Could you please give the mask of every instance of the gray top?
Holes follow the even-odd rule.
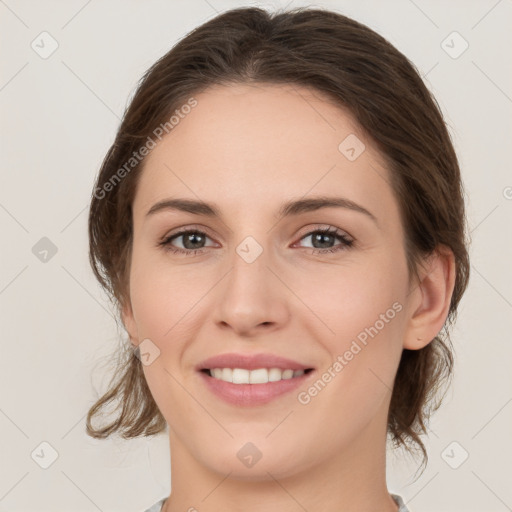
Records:
[[[405,505],[401,496],[395,494],[391,494],[392,497],[395,501],[399,507],[399,508],[398,512],[409,512],[409,510]],[[159,509],[156,511],[159,512]]]
[[[144,512],[160,512],[164,503],[167,498],[168,497],[165,497],[156,503],[151,507]]]
[[[395,501],[399,507],[399,508],[398,512],[410,512],[406,506],[405,505],[402,498],[398,495],[394,494],[390,494]],[[156,503],[150,508],[145,511],[146,512],[161,512],[162,507],[167,497],[164,497]]]

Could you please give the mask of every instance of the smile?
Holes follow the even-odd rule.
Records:
[[[300,377],[306,373],[309,373],[312,369],[305,369],[298,370],[274,368],[262,368],[251,370],[240,368],[215,368],[211,369],[204,369],[203,371],[213,378],[235,384],[263,384]]]

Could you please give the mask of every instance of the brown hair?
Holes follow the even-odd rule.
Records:
[[[453,250],[456,266],[455,284],[447,319],[442,331],[421,350],[403,350],[393,389],[388,419],[388,432],[396,447],[402,446],[412,453],[412,444],[420,448],[426,465],[427,455],[419,434],[426,433],[429,416],[442,402],[441,387],[452,378],[453,357],[448,328],[455,319],[458,304],[467,286],[469,275],[469,261],[463,185],[456,155],[439,106],[424,84],[413,64],[385,39],[361,23],[330,10],[303,8],[270,13],[258,8],[246,7],[224,12],[190,32],[144,74],[114,140],[102,164],[93,193],[89,215],[90,260],[94,273],[121,313],[122,304],[129,304],[128,284],[132,238],[132,203],[144,160],[131,162],[131,170],[125,164],[155,133],[155,128],[165,124],[173,111],[210,86],[243,83],[295,84],[319,91],[350,112],[384,157],[391,172],[391,185],[398,202],[405,233],[409,276],[415,275],[421,258],[445,246]],[[89,436],[103,439],[116,431],[126,438],[159,433],[166,428],[166,423],[148,388],[139,359],[127,343],[117,365],[116,381],[88,412],[86,425]],[[101,428],[93,428],[90,421],[113,401],[117,401],[119,411],[115,419]]]

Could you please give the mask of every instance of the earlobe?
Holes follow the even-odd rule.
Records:
[[[130,340],[133,346],[137,346],[139,344],[136,324],[133,313],[132,308],[129,302],[122,307],[122,318],[123,324],[130,337]]]
[[[419,297],[419,303],[409,320],[409,325],[404,340],[403,347],[412,350],[417,350],[423,348],[435,338],[442,328],[448,315],[455,282],[455,260],[452,250],[444,246],[439,246],[427,259],[421,277],[421,281],[413,292],[414,296]]]

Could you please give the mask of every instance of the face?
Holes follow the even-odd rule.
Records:
[[[397,204],[383,160],[351,116],[316,92],[305,88],[262,84],[214,87],[196,96],[197,104],[147,156],[133,205],[134,236],[130,278],[130,303],[122,316],[135,345],[143,340],[153,348],[143,371],[156,403],[169,424],[171,447],[209,469],[241,479],[263,478],[268,471],[277,478],[308,470],[336,457],[351,457],[356,447],[368,447],[368,443],[383,443],[390,396],[406,333],[410,299],[403,231]],[[179,199],[209,203],[217,215],[210,215],[204,208],[187,211],[176,206],[150,209],[159,202]],[[241,369],[217,371],[218,376],[253,379],[249,384],[228,383],[199,370],[210,366]],[[295,370],[292,378],[256,384],[258,378],[280,379],[291,372],[249,372],[250,368],[276,368]],[[248,357],[202,364],[206,359],[227,353]],[[313,201],[319,198],[333,200],[329,207]],[[257,354],[287,359],[253,359]],[[283,205],[306,201],[284,212]]]

